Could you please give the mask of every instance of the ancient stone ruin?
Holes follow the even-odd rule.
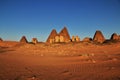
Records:
[[[70,37],[68,31],[66,27],[64,27],[60,32],[58,35],[55,29],[53,29],[48,38],[46,42],[51,43],[55,43],[66,42],[70,42]]]
[[[50,43],[54,43],[55,41],[55,37],[58,35],[55,29],[53,29],[50,34],[46,42]]]
[[[80,42],[80,38],[77,36],[72,36],[72,42]]]
[[[60,31],[59,35],[62,36],[63,40],[63,42],[70,42],[70,36],[66,27],[65,27]]]
[[[86,37],[83,39],[83,42],[88,42],[92,41],[92,38]]]
[[[32,43],[37,44],[38,42],[37,38],[32,38]]]
[[[22,36],[22,38],[20,40],[21,43],[28,43],[28,42],[25,36]]]
[[[95,42],[102,43],[106,40],[105,39],[101,31],[97,30],[95,33],[94,37],[93,38],[94,43]]]
[[[4,41],[2,40],[4,39],[0,38],[0,42]]]
[[[120,40],[119,34],[118,36],[116,33],[115,34],[114,32],[111,36],[110,40]]]

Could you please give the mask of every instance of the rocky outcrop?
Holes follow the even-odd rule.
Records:
[[[21,43],[28,43],[28,42],[25,36],[22,36],[22,38],[20,40]]]
[[[120,36],[115,33],[114,32],[111,36],[110,40],[119,40],[120,37],[118,37]]]
[[[105,39],[101,31],[97,30],[95,33],[94,37],[93,38],[94,43],[95,42],[102,43],[106,40]]]
[[[86,37],[83,39],[83,42],[88,42],[92,41],[92,38]]]
[[[32,43],[34,43],[34,44],[38,43],[38,42],[37,38],[32,38]]]

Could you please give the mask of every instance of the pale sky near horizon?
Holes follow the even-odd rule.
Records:
[[[77,35],[82,39],[85,37],[93,37],[96,30],[101,30],[106,38],[110,38],[111,34],[115,32],[118,34],[120,34],[120,0],[0,0],[0,37],[4,40],[10,40],[19,41],[22,36],[25,35],[30,42],[32,38],[35,37],[40,41],[46,41],[47,38],[52,30],[52,29],[56,29],[58,33],[64,26],[66,26],[68,30],[71,37],[73,36],[71,35]]]

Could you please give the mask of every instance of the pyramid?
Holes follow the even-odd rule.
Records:
[[[106,40],[105,39],[101,31],[97,30],[95,33],[94,38],[93,36],[93,41],[100,43],[102,43]]]
[[[4,41],[2,40],[4,39],[0,38],[0,42]]]
[[[34,44],[38,43],[38,42],[37,38],[32,38],[32,43],[34,43]]]
[[[28,43],[28,42],[25,36],[22,36],[22,38],[20,40],[21,43]]]
[[[70,42],[70,36],[66,27],[65,27],[60,31],[59,35],[62,36],[63,36],[64,40],[64,42]]]
[[[118,35],[115,33],[114,32],[111,36],[110,40],[119,40],[119,35]]]
[[[50,43],[54,43],[55,41],[55,37],[58,35],[55,29],[53,29],[50,34],[46,42]]]

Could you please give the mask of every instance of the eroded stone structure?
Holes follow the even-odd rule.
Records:
[[[55,37],[58,35],[55,29],[53,29],[50,34],[46,42],[50,43],[54,43],[55,41]]]
[[[38,42],[37,38],[32,38],[32,43],[37,44]]]
[[[66,42],[70,42],[70,36],[66,27],[64,27],[60,32],[59,34],[57,33],[55,29],[53,29],[48,38],[46,42],[51,43],[55,43]]]
[[[77,36],[75,37],[76,41],[76,42],[80,42],[80,38]]]
[[[111,36],[110,40],[119,40],[120,37],[118,37],[120,36],[115,33],[114,32]]]
[[[70,42],[71,38],[70,40],[70,36],[66,27],[65,27],[60,31],[59,35],[62,36],[63,36],[64,40],[63,42]]]
[[[77,36],[72,36],[72,42],[80,42],[80,38]]]
[[[106,40],[105,39],[101,31],[97,30],[95,33],[94,37],[93,38],[94,43],[95,42],[102,43]]]
[[[22,36],[22,38],[20,40],[21,43],[28,43],[28,42],[25,36]]]

